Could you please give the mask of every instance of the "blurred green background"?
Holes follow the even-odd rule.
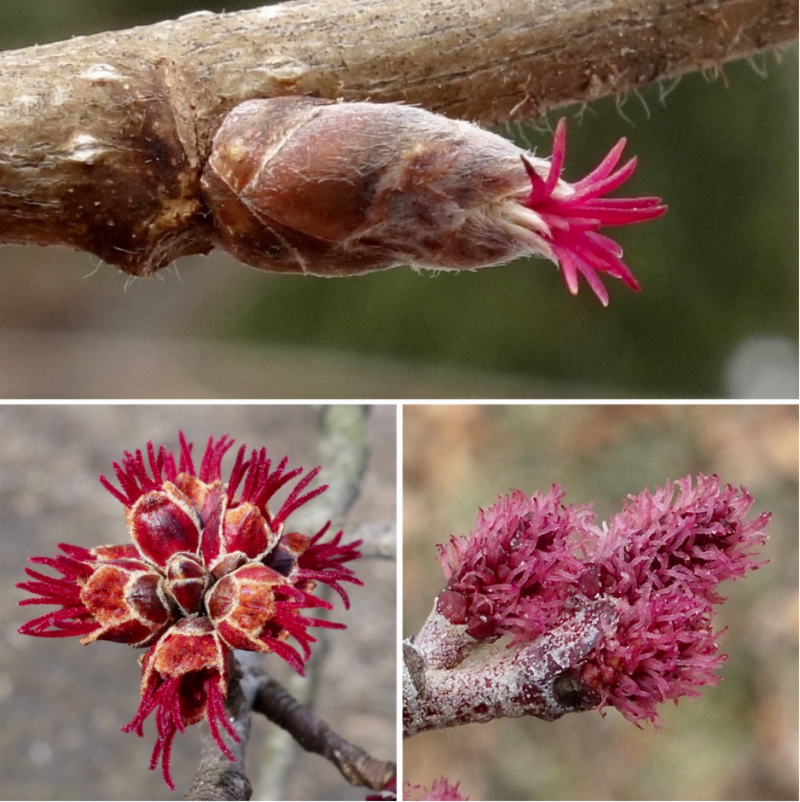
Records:
[[[750,517],[766,510],[773,512],[763,556],[769,563],[737,583],[725,582],[720,591],[727,599],[716,616],[716,628],[729,627],[720,639],[721,650],[730,656],[719,670],[721,682],[698,697],[660,706],[665,725],[657,731],[647,723],[640,730],[613,709],[567,715],[552,723],[531,718],[507,719],[420,734],[404,741],[405,779],[426,786],[443,775],[462,783],[462,793],[473,800],[785,800],[798,799],[798,413],[796,405],[529,405],[405,405],[403,423],[404,458],[403,637],[418,633],[445,581],[434,546],[470,532],[477,514],[516,487],[527,494],[560,483],[570,504],[594,503],[598,524],[619,510],[624,497],[694,473],[718,473],[722,482],[746,486],[755,497]]]
[[[563,113],[571,119],[565,178],[580,178],[624,134],[640,166],[627,188],[629,194],[660,194],[670,206],[668,216],[647,225],[614,231],[643,290],[637,294],[610,278],[611,307],[604,309],[584,284],[577,299],[570,296],[552,263],[534,259],[476,273],[423,275],[404,269],[338,280],[274,275],[247,269],[222,253],[181,260],[152,280],[132,281],[90,256],[61,249],[0,247],[0,396],[217,397],[373,397],[377,398],[540,397],[796,397],[798,312],[797,57],[795,50],[726,65],[721,79],[694,73],[669,86],[655,86],[619,102],[614,98],[552,114],[549,120],[511,130],[540,153],[549,153],[550,136],[545,130]],[[199,9],[234,10],[263,2],[186,2],[175,0],[0,0],[0,48],[13,48],[174,17]]]

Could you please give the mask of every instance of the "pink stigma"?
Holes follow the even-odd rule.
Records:
[[[562,118],[557,125],[548,174],[542,177],[526,157],[521,157],[531,183],[531,192],[522,204],[540,217],[546,231],[536,231],[551,252],[550,258],[561,266],[569,291],[576,295],[579,285],[579,274],[583,276],[604,306],[608,306],[609,296],[598,275],[601,271],[622,280],[633,290],[638,290],[639,286],[629,268],[622,260],[623,249],[613,240],[597,232],[604,227],[638,223],[657,218],[666,212],[667,208],[658,197],[621,198],[603,197],[625,183],[635,171],[637,161],[634,157],[615,171],[626,143],[625,138],[620,139],[598,166],[580,181],[569,183],[560,179],[566,152],[566,121]]]

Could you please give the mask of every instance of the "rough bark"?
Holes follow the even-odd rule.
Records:
[[[581,0],[551,4],[521,0],[360,0],[296,1],[232,14],[197,13],[175,21],[7,52],[0,61],[0,243],[66,244],[92,253],[134,275],[149,275],[179,256],[208,252],[212,246],[211,226],[198,184],[214,132],[225,114],[242,100],[286,94],[307,94],[336,98],[416,103],[442,113],[488,123],[536,115],[558,105],[622,92],[672,76],[787,44],[797,38],[798,0]]]
[[[434,609],[417,637],[404,641],[403,694],[403,738],[429,730],[490,721],[496,718],[530,716],[549,721],[555,720],[567,713],[591,709],[600,705],[601,697],[581,682],[579,669],[581,662],[595,646],[602,632],[614,625],[615,616],[612,604],[606,599],[588,605],[570,618],[531,643],[508,647],[502,642],[492,644],[475,640],[466,633],[466,627],[451,624]]]

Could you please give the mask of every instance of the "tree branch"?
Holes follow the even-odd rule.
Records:
[[[566,713],[592,709],[602,700],[580,681],[578,670],[580,664],[615,618],[612,605],[603,600],[588,605],[571,619],[554,628],[532,643],[509,648],[502,644],[493,645],[480,642],[466,633],[466,627],[452,624],[436,611],[436,605],[416,639],[404,641],[403,698],[403,738],[428,730],[489,721],[498,718],[531,715],[544,720],[556,720]]]
[[[211,140],[225,113],[245,99],[290,94],[414,103],[450,115],[490,124],[540,113],[572,101],[587,101],[790,43],[797,38],[798,0],[644,0],[582,0],[545,5],[518,0],[486,0],[480,4],[453,0],[327,0],[323,2],[297,2],[229,14],[200,13],[156,25],[8,52],[0,60],[0,243],[65,244],[92,253],[134,275],[149,275],[180,256],[208,252],[212,247],[211,223],[200,190],[200,175],[210,151]]]

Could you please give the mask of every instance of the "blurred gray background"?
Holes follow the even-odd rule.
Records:
[[[200,758],[199,724],[175,739],[171,769],[178,794],[170,792],[158,772],[147,771],[156,733],[152,715],[145,724],[145,738],[119,732],[136,712],[139,700],[139,651],[110,641],[81,646],[77,639],[46,639],[21,636],[16,631],[21,624],[53,606],[18,607],[16,602],[31,595],[13,587],[23,579],[28,556],[53,556],[60,541],[85,546],[127,541],[123,507],[97,481],[98,474],[112,476],[111,461],[120,459],[123,451],[144,447],[149,439],[176,449],[178,428],[182,428],[201,454],[208,435],[227,433],[252,447],[266,446],[275,459],[290,454],[290,466],[316,466],[316,413],[309,406],[84,406],[0,406],[0,719],[0,798],[9,800],[176,799],[187,792]],[[352,604],[348,612],[336,596],[331,617],[348,625],[345,631],[314,630],[323,663],[312,709],[342,736],[381,759],[394,759],[396,750],[396,561],[361,558],[353,566],[364,587],[347,587]],[[247,752],[247,772],[256,794],[275,776],[263,776],[268,759],[289,748],[288,779],[278,799],[364,799],[365,788],[352,788],[325,759],[292,747],[289,736],[278,730],[277,744],[265,744],[278,728],[256,715]],[[348,518],[344,539],[362,522],[394,522],[396,502],[395,407],[374,407],[367,426],[370,460],[361,495]],[[265,667],[283,682],[291,679],[291,670],[275,655],[264,655]],[[223,475],[230,470],[234,456],[230,451],[223,464]]]
[[[730,656],[718,672],[723,677],[717,688],[706,688],[700,697],[660,706],[665,726],[656,732],[648,723],[640,730],[613,709],[567,715],[553,723],[526,717],[421,734],[404,741],[405,779],[424,785],[443,775],[462,783],[462,793],[473,800],[565,799],[570,800],[789,800],[798,798],[798,414],[796,406],[420,406],[404,408],[404,637],[418,632],[444,582],[434,545],[470,532],[478,512],[515,487],[529,494],[558,482],[566,492],[565,503],[580,504],[594,501],[599,523],[615,513],[626,496],[690,474],[716,472],[723,482],[747,486],[756,498],[750,516],[769,509],[773,514],[763,555],[770,563],[736,583],[725,583],[720,590],[728,599],[718,610],[717,627],[730,627],[720,639],[721,649]]]
[[[247,268],[222,253],[182,260],[153,279],[133,281],[87,254],[55,249],[0,247],[0,397],[31,397],[507,398],[563,397],[797,397],[798,266],[797,239],[797,58],[795,51],[726,65],[719,78],[694,74],[619,101],[612,99],[556,112],[545,121],[504,131],[541,153],[549,153],[550,136],[545,129],[564,113],[570,118],[566,179],[582,177],[623,134],[641,166],[625,189],[630,194],[660,194],[671,207],[667,216],[651,224],[614,231],[643,290],[639,295],[610,278],[611,306],[605,310],[584,284],[577,299],[570,296],[553,264],[537,259],[471,274],[418,275],[407,269],[336,280],[267,274]],[[262,5],[261,0],[216,2],[181,0],[0,0],[0,48],[14,48],[169,18],[200,9],[227,10]]]

